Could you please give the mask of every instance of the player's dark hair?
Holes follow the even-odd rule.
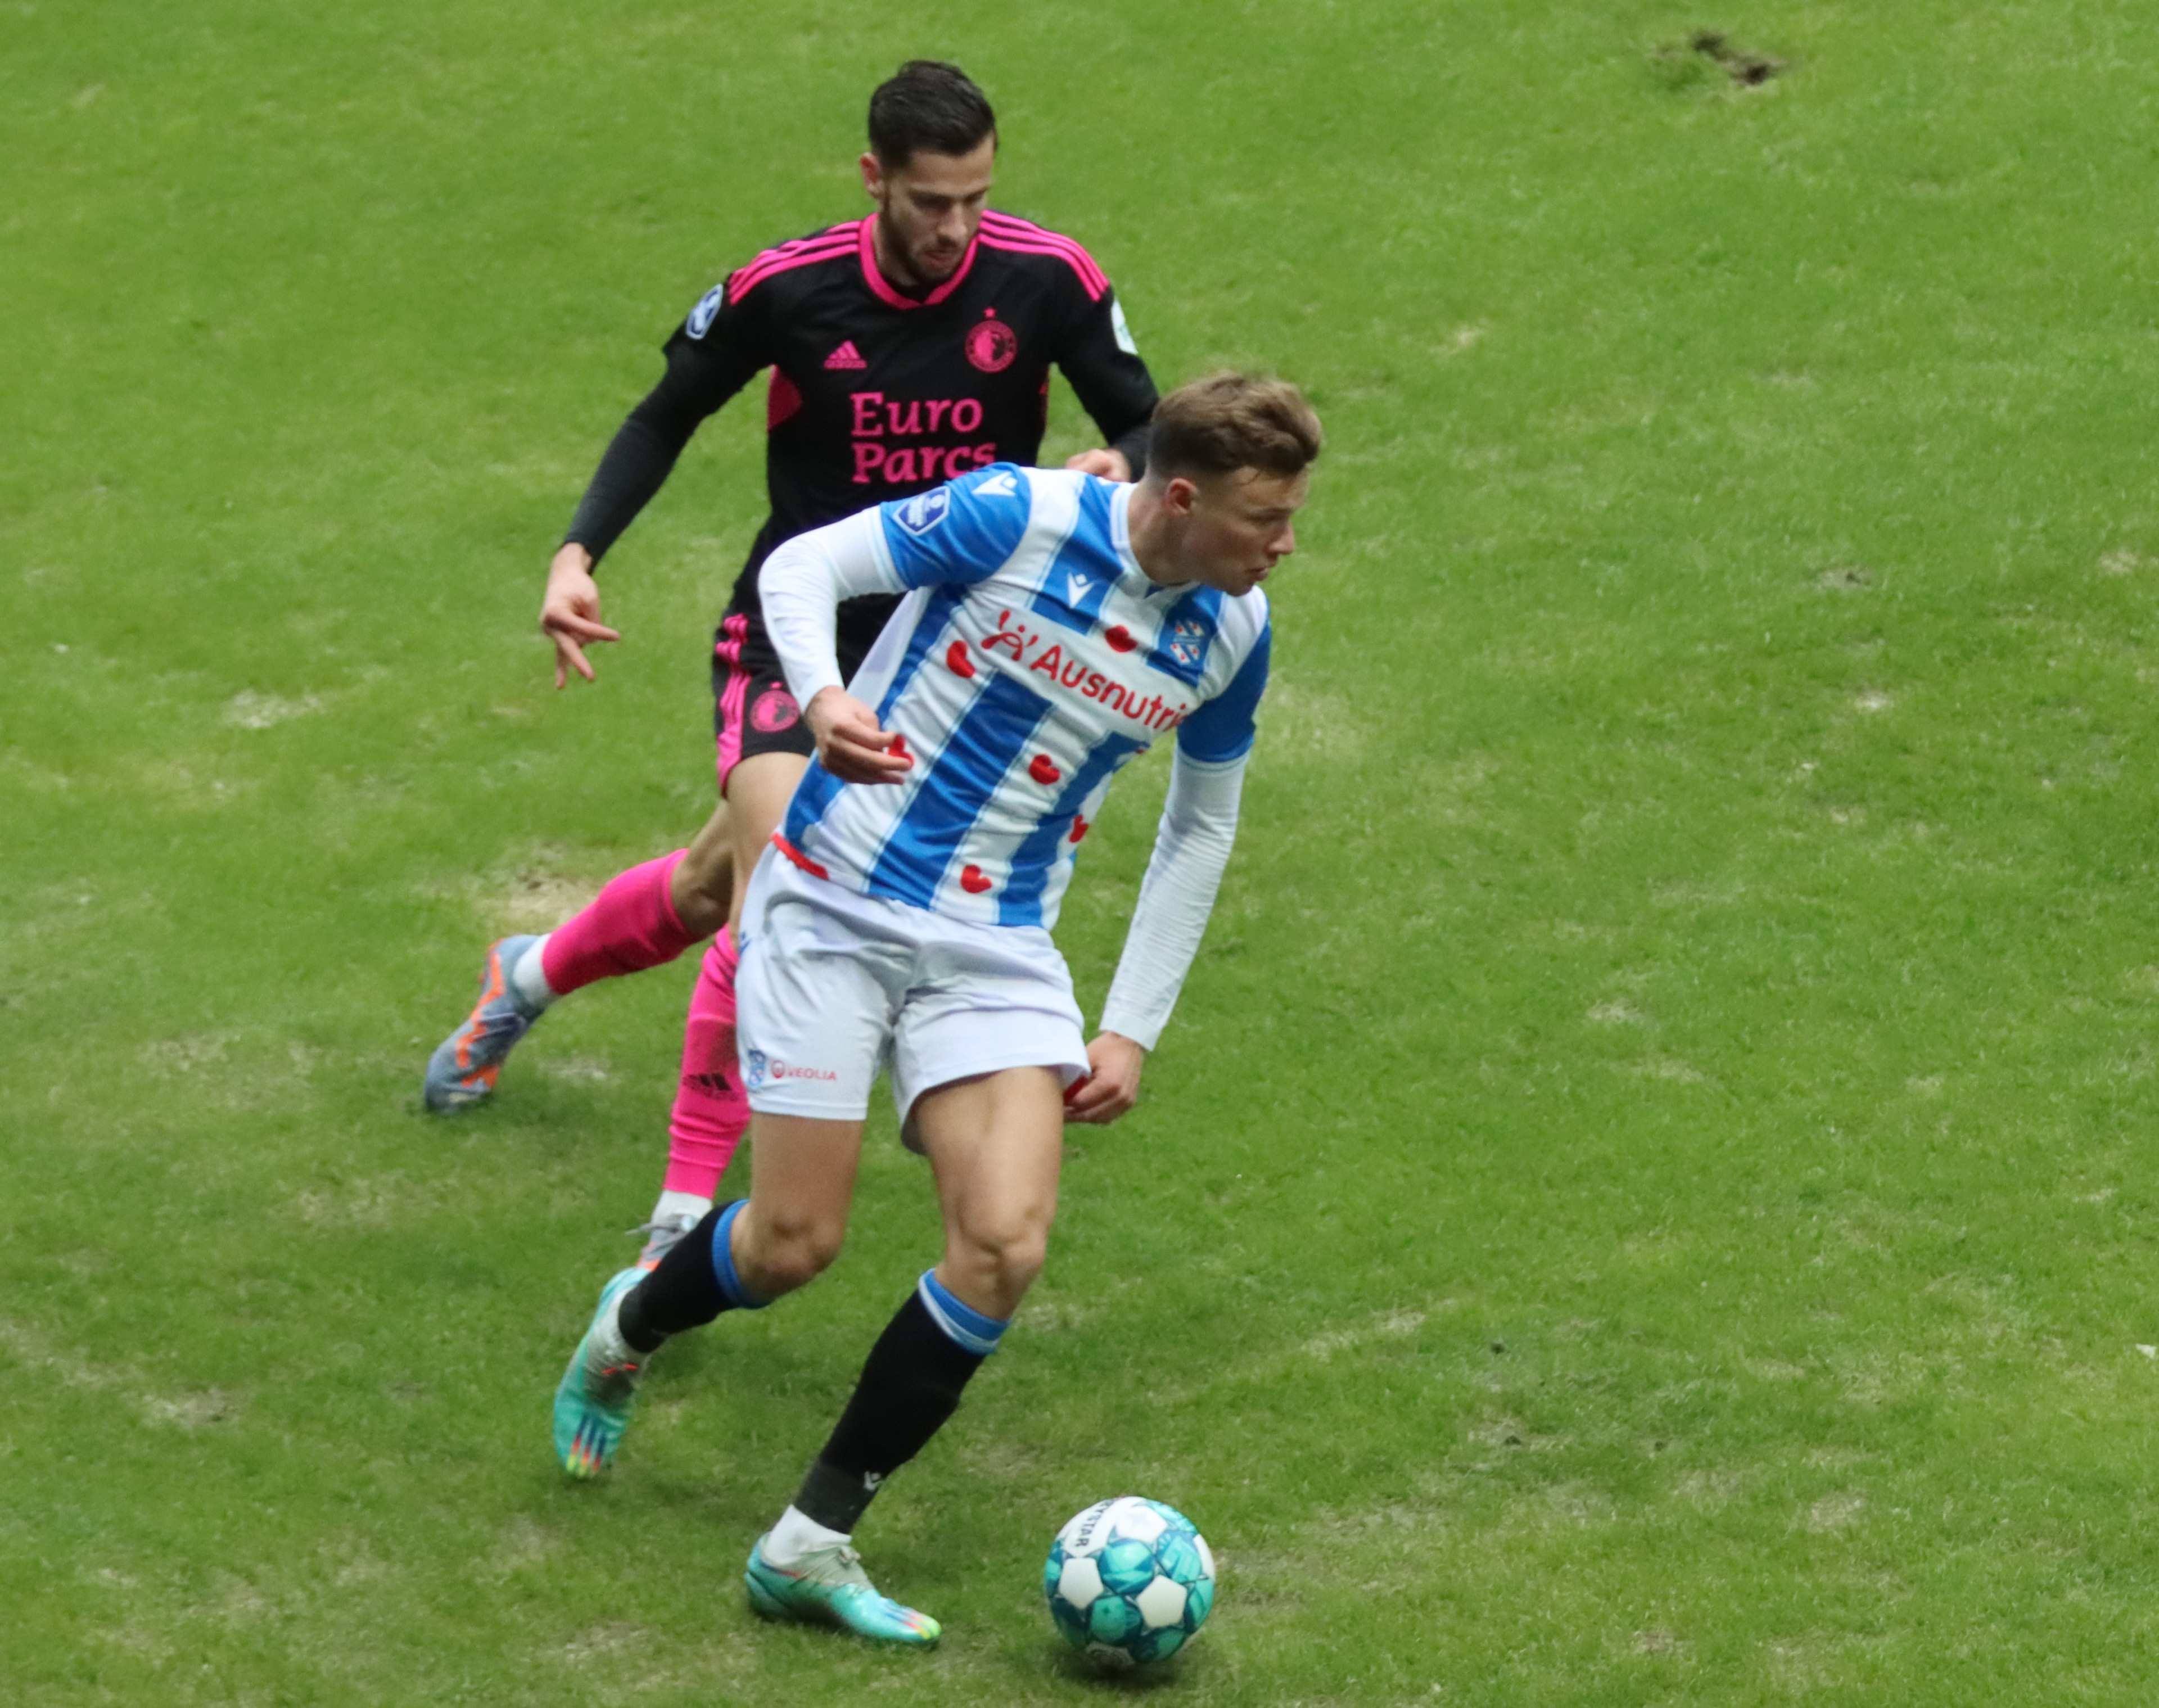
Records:
[[[932,60],[910,60],[872,92],[868,110],[868,141],[879,162],[888,169],[903,168],[918,150],[952,156],[966,155],[997,134],[994,113],[983,91],[955,65]]]
[[[1300,473],[1319,455],[1323,441],[1319,419],[1296,386],[1287,382],[1225,371],[1187,384],[1160,400],[1153,414],[1147,464],[1149,475],[1162,478],[1227,474],[1246,468],[1286,476]]]

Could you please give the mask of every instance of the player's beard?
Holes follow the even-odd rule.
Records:
[[[957,268],[966,252],[964,247],[945,251],[927,246],[909,255],[909,265],[920,283],[935,285],[949,279]]]
[[[939,250],[935,235],[918,243],[909,242],[888,215],[883,220],[887,252],[898,256],[910,277],[905,282],[932,287],[950,278],[966,254],[965,246],[951,250]]]

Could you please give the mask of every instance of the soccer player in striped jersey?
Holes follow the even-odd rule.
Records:
[[[594,566],[657,490],[699,424],[765,369],[769,513],[716,634],[712,671],[721,808],[692,845],[615,877],[593,904],[546,936],[506,938],[489,950],[478,1005],[430,1059],[424,1089],[429,1107],[453,1110],[488,1096],[510,1050],[551,1001],[588,983],[664,963],[711,937],[691,1007],[663,1191],[650,1224],[646,1261],[703,1214],[749,1115],[734,1061],[736,944],[727,925],[736,885],[764,847],[813,747],[765,633],[759,598],[760,567],[776,546],[803,531],[997,462],[1033,463],[1040,448],[1051,365],[1064,372],[1108,442],[1071,465],[1121,480],[1142,468],[1156,390],[1107,279],[1078,242],[986,207],[997,147],[994,115],[981,91],[953,65],[912,61],[872,95],[862,171],[877,211],[764,251],[705,295],[666,344],[667,374],[624,423],[604,457],[551,568],[541,624],[557,645],[558,686],[573,669],[591,678],[584,646],[618,637],[602,624]],[[875,593],[842,604],[835,631],[842,672],[852,675],[898,602]]]
[[[1291,550],[1320,428],[1291,386],[1224,374],[1179,390],[1160,404],[1147,475],[1136,486],[1002,464],[799,537],[769,559],[763,578],[768,628],[818,748],[748,886],[743,941],[740,1052],[753,1110],[751,1196],[712,1212],[651,1271],[616,1276],[557,1390],[554,1436],[566,1469],[589,1477],[609,1463],[625,1426],[642,1362],[667,1336],[801,1287],[833,1260],[845,1229],[872,1078],[888,1062],[905,1136],[932,1164],[946,1241],[872,1350],[852,1398],[791,1504],[752,1550],[746,1577],[752,1606],[767,1617],[826,1623],[899,1644],[934,1643],[937,1622],[876,1592],[851,1540],[877,1489],[945,1424],[1043,1262],[1067,1119],[1107,1123],[1127,1110],[1197,948],[1229,855],[1271,647],[1267,603],[1258,585]],[[1171,783],[1153,852],[1097,1035],[1087,1043],[1067,971],[1049,934],[1078,850],[1116,770],[1163,737],[1176,743]],[[904,599],[852,684],[843,687],[833,637],[841,602],[878,592]]]

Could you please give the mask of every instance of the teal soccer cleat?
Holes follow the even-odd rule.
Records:
[[[878,1593],[862,1570],[858,1555],[851,1546],[836,1546],[812,1554],[797,1571],[784,1571],[766,1560],[761,1538],[749,1557],[744,1578],[750,1606],[759,1616],[769,1619],[829,1625],[875,1641],[920,1648],[934,1647],[941,1635],[939,1623],[929,1616],[898,1603]]]
[[[634,1351],[622,1339],[617,1320],[619,1301],[647,1272],[634,1265],[614,1275],[603,1287],[593,1319],[580,1342],[557,1388],[553,1405],[554,1447],[565,1471],[576,1478],[592,1478],[608,1467],[628,1425],[645,1355]]]
[[[424,1077],[423,1095],[427,1108],[437,1112],[453,1111],[481,1102],[493,1092],[503,1061],[544,1011],[529,1007],[518,995],[510,975],[520,959],[539,939],[531,935],[515,935],[502,939],[490,947],[483,971],[479,999],[463,1024],[432,1053]]]

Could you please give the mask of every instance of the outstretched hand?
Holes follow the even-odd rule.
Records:
[[[573,668],[588,682],[597,679],[580,643],[619,642],[619,634],[599,622],[601,609],[598,585],[591,572],[592,556],[582,546],[572,542],[561,547],[551,565],[540,622],[541,631],[552,641],[556,650],[555,685],[559,691],[567,685],[568,670]]]
[[[1136,1103],[1147,1051],[1135,1041],[1116,1033],[1103,1032],[1087,1045],[1090,1074],[1069,1089],[1065,1095],[1067,1122],[1107,1126],[1131,1110]]]
[[[816,743],[818,758],[826,770],[844,783],[867,784],[899,783],[914,762],[899,734],[884,732],[872,709],[837,687],[826,687],[815,695],[803,712]]]

